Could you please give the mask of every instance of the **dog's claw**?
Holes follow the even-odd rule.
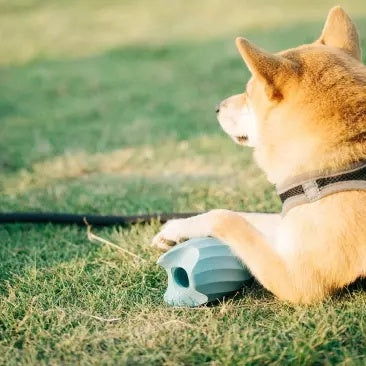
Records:
[[[182,226],[184,221],[179,219],[177,220],[171,220],[166,223],[162,228],[160,232],[153,238],[151,245],[159,249],[159,250],[166,251],[176,244],[184,240],[180,234]]]
[[[154,237],[152,241],[151,246],[155,247],[160,250],[165,252],[166,251],[167,251],[172,248],[171,247],[175,245],[175,242],[170,240],[166,239],[159,233]]]

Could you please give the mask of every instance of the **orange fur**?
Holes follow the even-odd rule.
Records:
[[[221,103],[218,117],[226,132],[238,131],[239,111],[244,107],[255,111],[255,158],[272,183],[280,185],[296,175],[317,171],[327,173],[348,167],[353,162],[366,159],[366,68],[361,62],[361,51],[356,27],[341,7],[335,7],[330,12],[320,38],[311,44],[280,52],[274,55],[258,48],[244,38],[238,38],[236,43],[241,54],[252,74],[246,93],[231,97]],[[217,210],[184,220],[170,222],[154,239],[154,243],[178,241],[184,237],[210,235],[218,238],[229,244],[261,283],[281,299],[297,303],[311,303],[320,300],[359,277],[366,276],[366,191],[349,191],[333,194],[312,203],[301,205],[291,209],[279,223],[275,233],[270,235],[266,231],[266,226],[245,215],[223,210]]]

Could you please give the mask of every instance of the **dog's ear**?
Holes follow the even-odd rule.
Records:
[[[361,51],[358,32],[354,23],[344,10],[339,5],[331,9],[329,13],[321,35],[317,42],[329,46],[339,48],[347,52],[361,62]]]
[[[265,83],[265,90],[267,95],[270,100],[281,100],[283,96],[282,93],[282,87],[285,82],[286,77],[289,77],[291,73],[293,73],[295,69],[294,64],[289,60],[281,56],[269,53],[257,47],[244,38],[238,37],[236,40],[236,44],[239,51],[246,64],[253,76]]]

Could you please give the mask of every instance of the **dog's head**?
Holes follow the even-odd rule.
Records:
[[[270,181],[280,183],[290,176],[312,170],[327,168],[324,157],[327,156],[328,161],[339,161],[340,166],[342,159],[337,157],[342,149],[348,147],[353,140],[353,148],[361,135],[363,154],[365,153],[366,79],[366,71],[362,64],[358,33],[354,24],[341,7],[335,7],[330,11],[321,36],[314,43],[272,54],[260,49],[244,38],[237,38],[236,44],[240,53],[252,75],[246,86],[245,93],[232,96],[219,104],[216,111],[221,126],[237,143],[254,147],[256,160],[267,174]]]

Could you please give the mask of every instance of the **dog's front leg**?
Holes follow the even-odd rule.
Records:
[[[296,290],[291,277],[286,267],[284,262],[267,241],[263,235],[258,231],[240,214],[226,210],[214,210],[207,213],[199,215],[186,219],[182,219],[169,221],[155,237],[152,244],[164,250],[174,244],[188,238],[210,236],[217,238],[229,245],[238,256],[249,268],[253,274],[262,285],[281,299],[296,302],[304,301]]]

